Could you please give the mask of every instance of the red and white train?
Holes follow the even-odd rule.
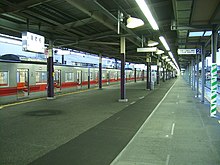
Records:
[[[23,61],[17,60],[0,60],[0,104],[3,104],[16,101],[23,98],[34,98],[39,97],[46,96],[47,92],[47,67],[46,63],[34,62]],[[73,91],[79,89],[85,89],[89,87],[94,87],[98,86],[98,82],[99,68],[89,68],[77,67],[65,65],[55,64],[54,67],[54,85],[55,95],[61,93]],[[120,69],[102,69],[102,85],[108,85],[120,82]],[[126,70],[125,73],[126,81],[134,81],[134,70]],[[136,80],[142,80],[144,75],[142,70],[137,70],[136,75]]]

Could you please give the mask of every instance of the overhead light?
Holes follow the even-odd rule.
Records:
[[[168,62],[172,60],[171,59],[168,58],[164,61]]]
[[[145,48],[137,48],[137,52],[156,52],[157,51],[157,47],[149,47]]]
[[[127,20],[127,26],[126,24],[127,28],[134,28],[139,27],[144,25],[144,22],[140,19],[129,16]]]
[[[154,46],[155,46],[159,44],[158,42],[151,40],[150,41],[149,39],[148,44],[147,46],[151,46],[149,47]]]
[[[159,30],[159,28],[150,11],[145,1],[146,0],[136,0],[136,2],[140,8],[150,24],[154,30]]]
[[[164,59],[168,58],[168,56],[162,56],[162,59]]]
[[[159,37],[159,38],[166,50],[169,51],[170,49],[164,37],[162,36]]]
[[[172,52],[169,51],[168,53],[172,59],[174,58]]]
[[[159,55],[164,53],[164,51],[159,49],[156,51],[156,55],[157,53]]]

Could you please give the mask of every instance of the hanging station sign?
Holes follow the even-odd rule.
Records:
[[[45,40],[44,36],[43,36],[29,32],[22,32],[22,50],[25,51],[35,52],[40,53],[44,53],[45,49],[44,51],[44,46]]]
[[[178,49],[178,54],[201,54],[201,49]]]

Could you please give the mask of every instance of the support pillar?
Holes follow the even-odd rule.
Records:
[[[197,77],[197,80],[196,83],[197,81],[196,85],[197,87],[196,92],[196,96],[198,99],[199,93],[199,56],[197,53],[196,57],[196,61],[197,75],[196,73]]]
[[[88,89],[90,89],[90,68],[88,68]]]
[[[61,60],[62,64],[65,64],[64,54],[63,56],[62,54],[62,62]]]
[[[157,84],[161,83],[160,82],[160,63],[158,58],[157,60]]]
[[[142,81],[144,81],[144,70],[142,70]]]
[[[137,73],[136,67],[134,70],[134,82],[138,81],[137,80],[136,71]]]
[[[47,99],[54,99],[54,73],[53,58],[53,43],[50,39],[49,44],[48,52],[47,65],[47,88],[48,86],[47,93]]]
[[[99,89],[102,89],[102,56],[100,53],[99,58]]]
[[[165,62],[163,62],[163,82],[165,82]]]
[[[147,73],[147,76],[146,74],[147,78],[146,85],[147,85],[147,89],[150,90],[151,90],[151,58],[148,54],[146,57]]]
[[[205,62],[205,57],[204,50],[204,46],[202,46],[201,49],[201,60],[202,64],[201,73],[201,92],[202,90],[201,97],[201,102],[204,103],[205,89],[205,64],[204,66]]]
[[[218,40],[218,32],[215,28],[215,26],[213,26],[212,34],[211,39],[211,48],[212,58],[211,75],[211,99],[210,112],[210,116],[213,117],[216,115],[217,109],[217,87],[218,89],[217,82],[217,69],[216,56]]]
[[[166,65],[166,80],[168,80],[168,65]]]
[[[196,89],[195,88],[195,73],[194,62],[194,58],[192,61],[192,67],[191,65],[192,69],[192,90]]]
[[[125,80],[125,37],[121,37],[120,40],[120,45],[121,61],[121,85],[120,83],[121,87],[121,99],[120,97],[119,102],[126,102],[129,100],[127,99],[126,98]]]

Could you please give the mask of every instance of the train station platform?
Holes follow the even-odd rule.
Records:
[[[0,165],[22,165],[26,164],[37,165],[110,165],[175,165],[179,164],[184,165],[220,165],[220,127],[218,118],[209,118],[209,104],[201,104],[185,81],[181,77],[163,82],[151,91],[145,90],[146,82],[131,83],[126,85],[128,101],[123,103],[117,101],[120,95],[119,85],[104,87],[102,91],[94,89],[75,92],[59,96],[54,100],[40,99],[22,103],[17,103],[2,107],[0,111],[0,118],[1,122],[0,129]]]

